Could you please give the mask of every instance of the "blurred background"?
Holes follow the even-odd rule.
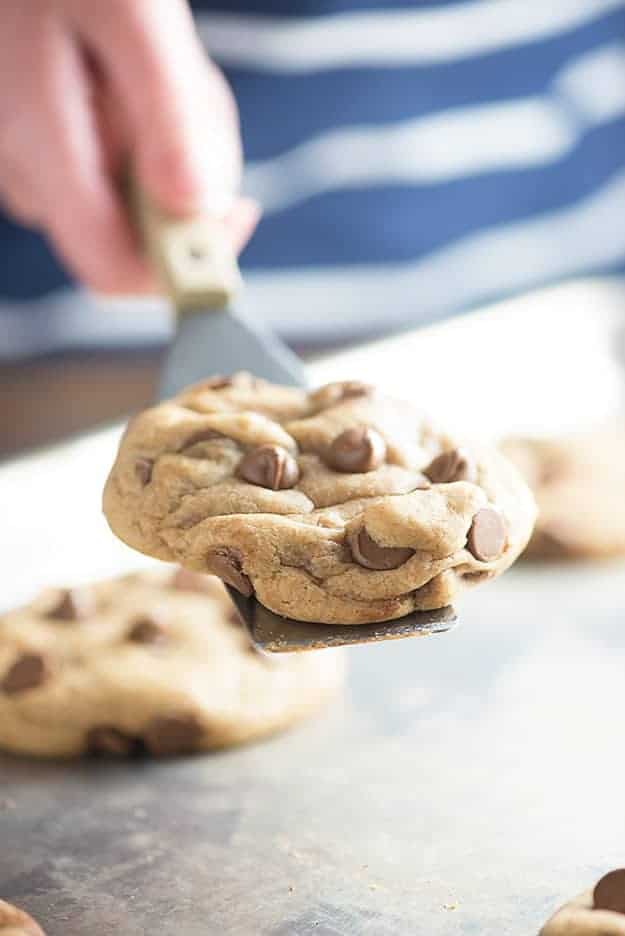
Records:
[[[549,5],[497,0],[423,2],[355,0],[218,0],[193,4],[202,41],[231,84],[238,103],[246,162],[244,190],[262,203],[263,219],[240,260],[246,277],[248,306],[302,352],[312,353],[427,324],[541,285],[590,274],[618,278],[625,270],[625,4],[616,0],[563,0]],[[14,453],[119,416],[148,402],[172,326],[167,308],[158,299],[98,299],[72,282],[41,235],[0,214],[0,454]],[[552,367],[562,365],[564,335]]]

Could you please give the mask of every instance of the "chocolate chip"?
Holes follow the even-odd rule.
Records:
[[[457,481],[474,481],[476,477],[476,469],[473,460],[463,448],[457,448],[443,452],[438,456],[424,469],[424,473],[432,483],[449,483]]]
[[[362,426],[347,429],[334,439],[331,445],[328,458],[331,466],[339,471],[347,473],[362,473],[374,470],[384,463],[386,456],[386,443],[380,434],[374,429]]]
[[[188,753],[196,751],[203,734],[202,726],[192,714],[181,714],[183,715],[163,716],[154,718],[147,727],[144,733],[144,742],[149,752],[157,756],[164,756]]]
[[[144,644],[153,644],[160,643],[167,639],[167,631],[163,624],[156,619],[156,617],[146,615],[137,618],[133,623],[128,633],[128,639],[134,642]]]
[[[389,570],[397,568],[403,564],[414,555],[415,550],[403,547],[382,547],[371,538],[363,526],[361,529],[351,534],[349,540],[353,557],[360,566],[375,570]]]
[[[48,611],[46,617],[57,620],[72,621],[84,619],[95,612],[95,600],[93,592],[87,588],[76,588],[63,590],[60,595],[57,602]]]
[[[237,475],[250,483],[276,491],[277,490],[292,488],[299,480],[299,468],[296,459],[285,449],[280,446],[267,444],[254,449],[247,453],[238,465]]]
[[[150,483],[152,475],[153,465],[153,461],[146,458],[139,458],[135,463],[135,473],[141,484],[145,486]]]
[[[214,579],[205,574],[194,572],[184,568],[179,568],[174,573],[171,580],[171,587],[177,590],[206,594],[214,594],[217,587],[222,588]]]
[[[49,668],[43,656],[36,653],[24,653],[11,666],[0,683],[0,690],[7,694],[14,694],[41,686],[49,676]]]
[[[507,536],[505,523],[500,513],[493,508],[487,507],[479,510],[474,517],[468,536],[467,545],[469,550],[478,561],[488,562],[496,560],[501,555],[505,548]]]
[[[87,733],[87,748],[90,753],[121,757],[130,756],[137,748],[139,743],[136,739],[129,736],[114,727],[107,725],[100,725],[93,728]]]
[[[253,595],[253,587],[250,580],[242,571],[241,558],[234,550],[223,547],[211,551],[206,554],[206,562],[208,570],[219,577],[227,584],[233,587],[247,597]]]
[[[616,913],[625,914],[625,869],[616,869],[606,874],[596,885],[593,892],[593,909],[600,910],[608,910]]]

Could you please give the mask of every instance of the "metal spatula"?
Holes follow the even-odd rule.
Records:
[[[159,390],[160,400],[174,395],[184,387],[216,373],[227,375],[238,370],[247,370],[270,381],[290,385],[306,385],[303,363],[278,339],[231,302],[241,283],[237,261],[224,239],[217,224],[202,216],[182,220],[166,215],[131,178],[129,184],[130,206],[139,227],[149,256],[176,311],[177,331],[163,368]],[[434,611],[416,612],[395,621],[363,625],[336,626],[298,622],[272,613],[253,598],[246,598],[227,585],[229,592],[257,649],[268,652],[293,652],[437,633],[450,629],[456,621],[455,611],[450,607]]]

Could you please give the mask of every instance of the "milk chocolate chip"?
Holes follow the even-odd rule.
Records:
[[[475,481],[476,475],[475,465],[470,455],[461,447],[443,452],[438,456],[424,469],[424,473],[432,483],[449,483],[457,481]]]
[[[144,644],[153,644],[160,643],[167,639],[167,631],[162,622],[158,620],[155,616],[145,615],[135,619],[128,633],[128,639],[133,642]]]
[[[365,426],[347,429],[334,439],[329,450],[329,462],[332,467],[341,472],[348,473],[362,473],[374,470],[380,466],[386,458],[386,443],[380,434],[374,429]]]
[[[196,750],[203,734],[202,727],[196,718],[190,714],[156,717],[149,724],[144,734],[144,741],[147,748],[151,753],[157,756],[166,756],[179,754],[190,753]]]
[[[14,694],[41,686],[49,676],[49,668],[43,656],[36,653],[24,653],[11,666],[0,683],[0,690],[7,694]]]
[[[371,538],[363,526],[361,529],[351,534],[349,540],[353,557],[359,565],[374,570],[389,570],[397,568],[402,565],[416,552],[412,548],[396,547],[385,547],[378,544]]]
[[[621,914],[625,914],[625,869],[616,869],[606,874],[596,885],[593,892],[593,908],[599,910],[606,910]]]
[[[49,609],[46,616],[56,620],[70,621],[81,620],[94,613],[95,609],[95,603],[94,596],[91,590],[87,588],[76,588],[63,590],[60,595],[57,602]]]
[[[299,479],[299,468],[296,460],[287,450],[277,445],[263,445],[248,452],[241,461],[238,468],[238,475],[250,483],[274,490],[288,489],[293,487]]]
[[[146,458],[139,458],[135,463],[135,474],[144,488],[151,480],[153,467],[153,461]]]
[[[479,510],[474,517],[468,536],[467,547],[474,557],[480,561],[487,562],[493,561],[500,557],[505,548],[507,536],[505,524],[500,512],[488,506]]]
[[[108,725],[100,725],[93,728],[88,732],[87,739],[87,747],[89,752],[95,754],[102,754],[111,756],[124,757],[130,755],[138,746],[137,740],[124,734],[124,733],[113,727]]]
[[[252,596],[253,588],[250,580],[242,571],[240,556],[233,550],[225,547],[213,550],[206,554],[206,562],[208,570],[219,577],[227,584],[233,587],[247,597]]]

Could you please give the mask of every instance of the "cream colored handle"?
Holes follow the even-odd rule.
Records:
[[[161,210],[131,175],[128,180],[128,200],[131,211],[143,239],[146,250],[169,295],[180,313],[209,308],[219,309],[231,301],[241,284],[241,278],[236,257],[224,237],[223,227],[219,222],[200,215],[181,219]]]

